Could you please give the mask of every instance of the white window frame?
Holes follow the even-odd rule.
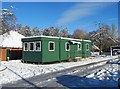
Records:
[[[29,49],[29,42],[24,42],[23,44],[24,50],[24,51],[28,51]],[[27,43],[27,50],[25,50],[25,44]]]
[[[77,45],[77,49],[79,52],[82,48],[82,44],[80,43],[78,43]],[[79,49],[79,44],[80,44],[80,48]]]
[[[49,41],[48,46],[48,50],[51,51],[55,51],[55,42],[51,41]],[[50,50],[50,43],[53,43],[53,50]]]
[[[35,44],[35,51],[41,51],[41,41],[35,41],[34,46]],[[36,50],[36,43],[40,43],[40,50]]]
[[[65,49],[66,51],[70,51],[70,44],[71,43],[67,42],[65,44]],[[67,49],[67,44],[69,44],[69,49]]]
[[[86,47],[86,51],[89,51],[89,44],[87,42]],[[88,45],[88,50],[87,48]]]
[[[35,49],[35,42],[29,42],[29,51],[34,51]],[[30,43],[33,43],[33,50],[30,50]]]

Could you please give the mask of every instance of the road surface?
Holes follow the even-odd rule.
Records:
[[[115,71],[116,66],[119,67],[119,61],[120,60],[117,60],[109,62],[106,64],[106,61],[104,61],[100,63],[99,62],[97,63],[90,64],[82,66],[70,68],[65,70],[62,70],[57,72],[45,74],[40,75],[36,76],[35,76],[31,78],[26,79],[22,78],[22,80],[20,80],[16,82],[17,81],[7,84],[1,86],[7,88],[13,87],[11,88],[15,87],[23,89],[24,88],[26,89],[27,87],[31,88],[31,87],[36,89],[43,88],[48,88],[52,87],[56,88],[61,87],[67,89],[67,88],[80,87],[107,87],[105,86],[110,87],[118,87],[117,82],[119,82],[114,79],[115,77],[116,79],[118,78],[120,74],[119,70],[117,71],[118,73],[117,75]],[[100,78],[100,75],[101,75],[104,74],[104,76],[106,79],[107,80],[103,80],[99,79],[103,77],[102,75]],[[111,74],[113,77],[113,78],[109,77]],[[100,72],[103,71],[104,73]],[[108,73],[109,75],[109,76],[107,75]],[[120,68],[117,68],[119,69],[120,69]],[[111,69],[108,69],[109,68]],[[115,72],[112,72],[113,71]],[[98,75],[99,73],[99,76]],[[107,84],[104,84],[105,83]]]

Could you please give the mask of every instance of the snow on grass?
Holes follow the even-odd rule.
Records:
[[[7,67],[7,69],[3,71],[0,71],[0,84],[3,84],[8,83],[14,81],[16,81],[23,78],[26,78],[42,74],[44,74],[57,71],[72,67],[83,65],[95,62],[106,60],[110,60],[112,58],[117,58],[117,56],[112,56],[114,57],[104,57],[94,58],[90,58],[82,59],[82,61],[76,62],[64,62],[52,64],[42,65],[41,64],[37,65],[33,64],[29,64],[21,63],[21,61],[19,60],[14,60],[7,62],[8,61],[2,62],[1,61],[1,65]],[[105,71],[103,70],[101,70],[101,73]],[[73,71],[76,72],[78,71]],[[113,71],[115,71],[114,69]],[[89,75],[88,77],[90,77]]]

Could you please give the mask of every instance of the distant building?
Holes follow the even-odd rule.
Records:
[[[100,51],[99,47],[95,46],[97,45],[92,45],[92,47],[94,51],[95,52],[99,52]]]
[[[91,56],[98,56],[99,55],[99,51],[100,51],[99,47],[93,44],[92,47],[92,51]]]
[[[2,35],[0,35],[0,60],[3,61],[14,59],[21,59],[22,57],[22,44],[21,39],[25,37],[24,36],[15,31],[9,31],[9,32]]]
[[[120,45],[115,45],[117,46],[111,46],[111,57],[113,55],[120,54]]]

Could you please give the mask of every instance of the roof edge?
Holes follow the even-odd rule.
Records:
[[[84,40],[82,41],[91,42],[91,40],[90,40]]]
[[[21,39],[33,38],[41,37],[50,38],[62,39],[71,40],[75,40],[82,41],[84,39],[77,39],[64,37],[60,37],[50,36],[39,35],[41,36],[32,36],[23,38]]]

